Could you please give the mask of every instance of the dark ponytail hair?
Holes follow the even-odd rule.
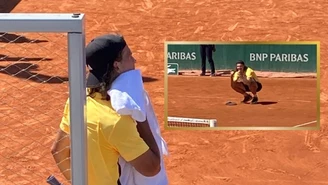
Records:
[[[102,78],[103,78],[103,82],[101,94],[102,94],[103,98],[107,98],[105,99],[109,100],[109,95],[107,93],[108,90],[110,89],[113,82],[119,75],[117,72],[116,68],[114,68],[113,64],[109,64],[107,67],[107,71],[106,72]],[[118,56],[115,61],[121,62],[122,60],[122,54],[123,50],[121,50],[118,54]],[[113,66],[110,66],[111,65]]]
[[[88,96],[92,96],[95,92],[97,92],[101,93],[103,99],[109,100],[109,96],[106,92],[110,89],[113,82],[118,76],[117,70],[114,68],[113,64],[109,63],[107,67],[106,73],[103,75],[102,80],[103,78],[102,83],[100,83],[99,87],[95,88],[90,88],[88,92]],[[115,61],[121,62],[122,60],[122,54],[123,50],[121,50],[118,55],[117,59]]]

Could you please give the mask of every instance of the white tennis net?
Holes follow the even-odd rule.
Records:
[[[217,125],[217,120],[215,119],[202,119],[192,118],[174,117],[168,117],[168,126],[171,127],[216,127]]]

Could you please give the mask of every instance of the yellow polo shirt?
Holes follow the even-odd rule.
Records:
[[[257,76],[253,70],[254,69],[252,69],[248,67],[245,73],[245,76],[247,80],[250,80],[252,77],[255,81],[260,83],[260,82]],[[242,80],[239,78],[242,78],[239,71],[235,72],[233,74],[233,81],[238,81],[239,79]]]
[[[96,93],[94,98],[87,97],[86,107],[87,105],[87,122],[88,164],[88,185],[117,185],[117,181],[119,177],[118,160],[121,155],[126,161],[130,161],[138,157],[147,151],[149,148],[140,136],[137,130],[135,121],[129,116],[119,116],[112,107],[110,101],[102,100],[100,93]],[[63,131],[69,134],[70,132],[69,121],[70,117],[69,106],[69,100],[67,100],[63,116],[60,127]]]

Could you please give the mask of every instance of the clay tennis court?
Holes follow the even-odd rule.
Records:
[[[321,51],[328,50],[326,36],[328,24],[324,11],[328,5],[325,0],[315,1],[266,0],[256,1],[175,1],[171,0],[155,1],[150,0],[137,2],[131,1],[66,1],[62,0],[45,2],[23,0],[10,12],[86,12],[86,41],[89,42],[95,36],[113,31],[120,31],[125,37],[137,60],[137,67],[141,68],[145,77],[145,88],[149,91],[162,129],[164,118],[164,44],[164,40],[193,41],[239,41],[243,40],[262,41],[277,41],[316,40],[321,41]],[[170,131],[162,130],[169,147],[170,156],[165,159],[170,185],[264,185],[319,185],[328,184],[326,174],[328,167],[327,157],[328,149],[327,113],[328,108],[327,64],[328,56],[326,52],[321,52],[321,120],[322,127],[320,131]],[[10,44],[0,41],[1,47],[0,54],[8,54],[8,49],[11,53],[11,61],[0,61],[1,70],[0,77],[1,102],[0,113],[0,185],[46,184],[44,179],[52,173],[63,180],[50,154],[50,148],[60,121],[63,107],[68,94],[67,87],[67,59],[65,47],[67,43],[64,37],[59,37],[55,34],[35,34],[17,33],[32,39],[41,40],[36,44],[29,44],[27,40]],[[274,97],[265,97],[264,93],[259,97],[273,101]],[[19,61],[16,57],[25,57],[30,60]],[[291,115],[297,120],[299,114]],[[29,69],[24,72],[18,73],[22,69]],[[6,51],[1,49],[6,44]],[[279,101],[275,106],[283,104]],[[10,38],[16,38],[14,34]],[[44,58],[48,59],[40,62]],[[35,74],[39,74],[36,79]]]
[[[243,96],[235,92],[230,86],[230,77],[215,77],[211,78],[207,76],[203,77],[195,76],[169,76],[168,83],[168,115],[174,117],[179,117],[203,119],[216,119],[218,127],[252,127],[256,126],[261,127],[291,127],[298,126],[315,127],[317,118],[317,107],[316,78],[259,78],[263,86],[261,91],[258,95],[260,99],[258,105],[244,104],[239,104]],[[228,106],[224,104],[229,101],[238,102],[237,106]],[[296,118],[294,115],[298,115]]]

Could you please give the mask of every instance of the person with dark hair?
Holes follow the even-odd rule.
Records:
[[[216,50],[215,45],[200,45],[201,64],[201,72],[200,76],[205,76],[206,70],[206,58],[207,58],[210,65],[211,71],[211,75],[209,76],[216,76],[215,69],[215,67],[213,57],[213,52],[217,51]]]
[[[153,177],[158,174],[161,170],[162,159],[159,148],[155,140],[149,124],[147,120],[141,123],[136,121],[129,115],[121,115],[116,112],[112,105],[108,91],[111,87],[113,82],[124,73],[135,69],[135,60],[130,49],[122,36],[115,34],[107,34],[93,39],[86,47],[86,63],[89,69],[89,74],[87,78],[87,97],[86,101],[87,127],[87,133],[88,159],[87,163],[88,169],[88,185],[113,185],[122,184],[119,180],[120,175],[118,163],[120,156],[134,168],[137,172],[146,177]],[[69,137],[70,131],[70,107],[69,100],[67,100],[59,130],[53,145],[51,151],[58,167],[69,182],[71,180],[70,165],[70,141]]]
[[[246,103],[250,101],[251,101],[251,104],[255,104],[258,103],[258,97],[257,93],[262,90],[262,85],[254,71],[254,70],[249,67],[245,65],[244,61],[240,60],[236,63],[236,69],[232,72],[231,79],[231,87],[237,92],[243,95],[245,97],[244,98],[241,103]],[[246,92],[250,92],[254,95],[252,96]]]

